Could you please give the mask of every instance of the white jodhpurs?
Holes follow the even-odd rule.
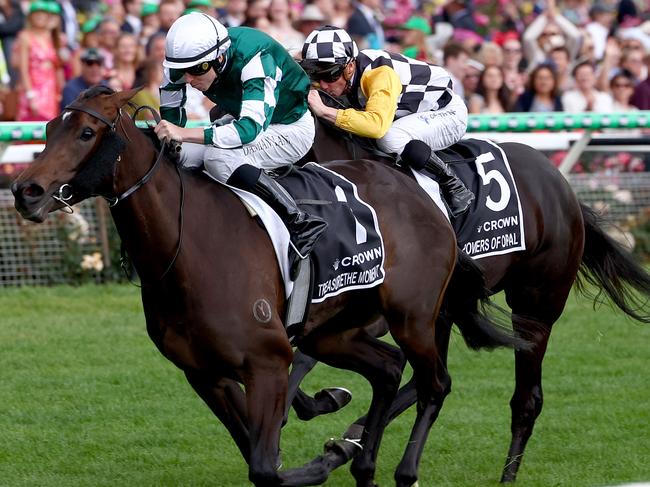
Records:
[[[184,167],[198,167],[204,165],[209,174],[222,182],[226,182],[232,173],[243,164],[249,164],[258,168],[271,170],[281,166],[295,163],[303,157],[313,145],[315,133],[314,121],[311,112],[307,111],[300,119],[291,124],[271,124],[265,131],[261,132],[255,140],[238,148],[226,149],[214,146],[190,143],[183,143],[181,153],[181,162]]]
[[[378,147],[383,151],[390,154],[401,154],[406,144],[413,140],[419,140],[425,142],[432,150],[439,150],[447,147],[459,141],[466,132],[468,120],[468,113],[467,108],[462,98],[454,94],[449,104],[440,110],[417,113],[405,116],[395,121],[384,137],[377,140]]]

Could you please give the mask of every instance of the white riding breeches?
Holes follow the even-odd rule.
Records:
[[[413,140],[419,140],[424,142],[433,150],[439,150],[447,147],[459,141],[466,132],[468,120],[468,113],[466,105],[460,96],[454,94],[449,104],[440,110],[417,113],[408,115],[396,120],[386,134],[381,138],[377,140],[377,145],[383,151],[390,154],[401,154],[407,143]]]
[[[232,173],[243,164],[249,164],[262,169],[274,169],[281,166],[295,163],[303,157],[313,145],[315,133],[314,121],[310,111],[306,112],[300,119],[291,124],[277,124],[269,125],[267,129],[259,134],[255,140],[238,148],[230,149],[221,148],[216,146],[191,143],[182,143],[181,162],[184,167],[198,167],[204,165],[209,174],[222,182],[226,182]]]

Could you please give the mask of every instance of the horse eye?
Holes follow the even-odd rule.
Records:
[[[94,137],[95,133],[92,129],[88,128],[84,128],[80,136],[80,140],[87,141]]]

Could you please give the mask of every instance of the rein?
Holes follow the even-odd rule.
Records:
[[[130,196],[147,183],[151,179],[164,155],[165,151],[169,148],[176,153],[180,152],[181,148],[180,144],[174,141],[169,142],[165,140],[153,165],[141,178],[124,192],[112,198],[100,195],[106,200],[111,208]],[[180,164],[175,164],[175,168],[179,178],[180,184],[179,229],[179,234],[175,252],[171,260],[157,281],[162,281],[172,268],[178,258],[182,246],[184,219],[183,213],[185,190]],[[120,108],[116,119],[111,121],[99,112],[80,105],[68,105],[65,110],[79,111],[85,113],[107,125],[111,131],[116,132],[118,124],[122,127],[122,131],[129,142],[132,142],[121,123],[122,110]],[[70,184],[65,184],[60,187],[57,195],[53,195],[54,199],[62,203],[72,211],[72,207],[66,202],[73,197]],[[157,124],[162,120],[156,110],[149,106],[138,106],[135,110],[131,118],[134,122],[138,113],[142,110],[149,110]],[[120,264],[130,283],[138,287],[143,287],[132,281],[127,270],[127,259],[126,252],[122,243]],[[121,162],[121,155],[117,156],[116,163]],[[128,105],[134,107],[133,103]],[[70,191],[67,195],[66,190]]]

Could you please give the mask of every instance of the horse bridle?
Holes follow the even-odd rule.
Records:
[[[125,191],[112,198],[101,195],[108,203],[111,208],[130,196],[147,183],[155,172],[167,149],[171,147],[174,152],[179,153],[181,148],[177,142],[164,140],[163,144],[153,165],[140,179]],[[179,213],[179,236],[175,252],[169,264],[158,279],[159,282],[168,274],[178,257],[182,244],[184,219],[183,214],[185,189],[181,171],[180,164],[174,164],[178,175],[181,189]],[[107,125],[111,131],[116,132],[118,124],[121,120],[122,111],[120,107],[115,120],[111,121],[101,113],[86,107],[72,104],[67,106],[64,110],[78,111],[85,113]],[[61,186],[56,195],[51,196],[71,210],[73,208],[66,202],[73,197],[70,184],[66,183]],[[130,106],[135,110],[131,118],[134,122],[140,110],[150,110],[157,124],[162,120],[156,110],[149,106],[141,106],[137,107],[129,102]],[[126,253],[122,245],[121,252],[121,266],[127,277],[126,260]],[[121,128],[127,140],[132,141],[123,127]],[[70,188],[70,192],[66,197],[64,190]],[[117,156],[116,164],[121,161],[121,155]]]

